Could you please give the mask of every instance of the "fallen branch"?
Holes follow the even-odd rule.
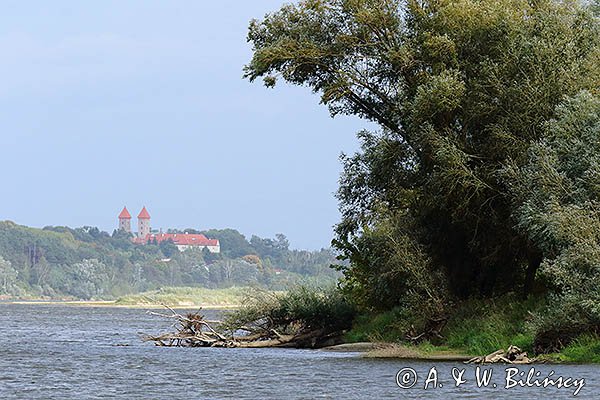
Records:
[[[179,314],[169,307],[164,306],[170,310],[171,314],[160,313],[149,311],[148,314],[156,316],[175,320],[174,327],[177,331],[156,336],[143,334],[141,340],[154,342],[157,346],[176,347],[234,347],[247,348],[280,347],[315,348],[338,344],[342,342],[341,337],[343,332],[328,332],[322,329],[305,329],[299,325],[297,331],[290,334],[281,333],[273,328],[269,328],[269,324],[256,324],[255,328],[244,326],[242,330],[248,333],[244,335],[226,335],[215,328],[221,325],[220,321],[209,321],[204,319],[199,310],[197,312],[184,315]]]
[[[536,361],[535,359],[530,359],[525,351],[524,353],[520,348],[515,346],[511,346],[505,351],[501,349],[488,355],[479,357],[475,357],[466,362],[470,364],[489,364],[494,363],[517,364],[530,364]]]

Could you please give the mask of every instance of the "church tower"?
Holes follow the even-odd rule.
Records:
[[[122,230],[126,232],[131,233],[131,218],[132,218],[126,207],[124,207],[122,211],[119,215],[118,217],[119,221],[119,230]]]
[[[138,237],[142,238],[146,238],[146,236],[150,234],[151,229],[150,228],[150,216],[148,212],[144,206],[138,216]]]

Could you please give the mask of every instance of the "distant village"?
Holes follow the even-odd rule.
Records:
[[[137,217],[138,221],[138,232],[132,232],[131,225],[132,216],[125,206],[118,217],[119,223],[117,228],[133,235],[132,241],[137,244],[143,245],[150,244],[159,244],[166,241],[172,241],[179,251],[184,251],[191,248],[203,249],[205,248],[212,253],[220,253],[220,245],[219,240],[207,238],[204,234],[174,233],[163,233],[159,231],[153,231],[150,224],[151,218],[149,213],[144,206]]]

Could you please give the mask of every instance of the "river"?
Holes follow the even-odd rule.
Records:
[[[477,388],[475,367],[457,364],[384,359],[366,359],[355,353],[343,353],[313,350],[272,349],[164,348],[141,342],[138,332],[157,333],[169,330],[169,322],[149,315],[139,309],[65,306],[57,305],[20,305],[0,303],[0,399],[91,399],[114,398],[141,399],[391,399],[410,398],[433,399],[466,398],[476,399],[487,398],[497,399],[573,398],[575,386],[568,388],[514,387],[505,389],[506,366],[495,366],[488,387]],[[585,383],[577,398],[600,398],[600,367],[587,365],[535,365],[541,380],[554,370],[552,377],[583,379]],[[413,370],[418,376],[418,382],[411,389],[403,389],[397,385],[397,376],[403,385],[411,386],[410,376]],[[457,378],[463,369],[463,384],[457,387],[451,373]],[[402,368],[407,374],[405,385],[397,374]],[[206,311],[208,318],[218,318],[217,311]],[[518,370],[526,375],[530,368],[521,366]],[[429,388],[425,391],[424,384],[429,376]]]

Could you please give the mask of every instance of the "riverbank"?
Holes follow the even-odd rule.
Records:
[[[244,302],[247,297],[258,289],[247,287],[235,287],[219,289],[213,289],[198,287],[166,287],[155,290],[121,297],[115,301],[115,306],[129,306],[146,307],[154,305],[165,305],[176,308],[191,308],[198,307],[218,309],[224,309],[239,308]]]
[[[396,310],[373,315],[362,314],[355,317],[353,325],[343,337],[345,344],[327,350],[361,352],[367,358],[389,358],[440,361],[464,361],[476,356],[487,355],[499,349],[506,349],[512,345],[521,348],[540,362],[561,363],[600,363],[600,338],[592,335],[581,336],[569,344],[559,353],[538,355],[533,350],[533,337],[530,318],[541,309],[542,303],[535,299],[519,300],[512,297],[506,297],[490,302],[473,301],[463,303],[450,314],[447,323],[435,341],[422,341],[413,345],[405,340],[405,315]],[[116,300],[96,300],[92,301],[35,299],[3,300],[0,304],[25,304],[45,306],[56,305],[79,307],[127,308],[138,309],[161,309],[166,305],[175,309],[199,309],[226,310],[239,309],[252,294],[257,294],[257,289],[238,287],[223,289],[189,288],[166,288],[122,297]],[[340,309],[330,304],[329,311],[317,303],[309,297],[296,295],[289,297],[285,307],[275,313],[285,312],[294,315],[318,316],[322,314],[340,316]],[[264,301],[258,301],[259,309],[266,305],[277,306],[277,302],[270,304],[274,298],[266,296]]]
[[[19,304],[58,305],[90,307],[114,307],[137,308],[161,308],[165,306],[182,309],[189,308],[232,309],[239,308],[244,302],[245,298],[258,290],[250,287],[235,287],[220,289],[213,289],[197,287],[166,287],[159,289],[125,296],[112,300],[81,300],[71,299],[29,298],[15,299],[5,298],[0,300],[4,303]]]
[[[6,301],[0,301],[0,304],[31,305],[50,306],[62,306],[85,307],[112,308],[150,309],[164,309],[165,305],[163,304],[150,302],[141,304],[119,304],[117,300],[107,301],[89,301],[55,300],[8,300]],[[212,304],[208,303],[192,304],[182,303],[184,304],[172,304],[168,306],[174,309],[197,309],[199,308],[215,310],[226,310],[239,308],[241,306],[237,304]]]
[[[362,353],[360,357],[378,359],[395,359],[421,361],[464,362],[482,354],[467,352],[462,349],[453,348],[443,345],[433,345],[427,342],[416,345],[407,345],[396,342],[367,341],[349,342],[333,346],[325,347],[319,350],[330,352]],[[537,356],[535,364],[600,364],[600,342],[598,338],[585,335],[568,346],[559,353],[545,354]],[[118,304],[116,300],[110,301],[40,300],[3,300],[0,304],[47,306],[68,306],[76,308],[92,307],[103,308],[138,309],[163,309],[164,305],[159,303],[129,304]],[[237,309],[239,305],[231,304],[227,305],[206,303],[193,305],[179,304],[171,304],[170,307],[176,309],[192,309],[196,310],[200,307],[206,310],[226,310]]]
[[[479,355],[468,354],[456,349],[448,349],[442,346],[426,346],[404,345],[396,343],[372,342],[358,342],[354,343],[346,343],[338,345],[326,347],[319,350],[330,352],[338,352],[361,353],[361,357],[365,358],[382,359],[393,359],[417,361],[438,362],[458,362],[463,363],[468,361]],[[591,349],[581,343],[577,343],[566,347],[561,353],[543,354],[536,357],[532,365],[547,364],[557,364],[561,365],[576,364],[600,364],[600,360],[592,358],[594,354],[598,354],[597,350]],[[592,342],[598,344],[597,340]],[[581,355],[585,352],[586,356]]]
[[[363,353],[362,356],[368,358],[387,358],[411,360],[426,361],[459,362],[465,362],[473,358],[473,356],[460,353],[448,350],[441,350],[424,351],[415,346],[406,346],[394,343],[358,342],[356,343],[347,343],[323,348],[324,351],[339,352],[354,352]]]
[[[505,399],[532,398],[538,395],[550,398],[568,398],[550,389],[529,389],[517,387],[509,391],[501,389],[495,391],[480,389],[475,384],[475,366],[464,366],[469,382],[456,389],[451,378],[452,368],[461,364],[415,360],[380,360],[363,357],[366,353],[343,353],[273,348],[245,349],[211,348],[168,349],[158,348],[139,339],[138,332],[155,332],[167,327],[171,322],[147,315],[141,310],[122,308],[45,307],[16,305],[0,307],[0,335],[5,339],[0,362],[3,378],[0,393],[3,399],[46,398],[77,398],[90,393],[95,397],[114,398],[116,393],[128,398],[187,399],[191,398],[282,399],[318,398],[331,399],[380,399],[428,397],[434,399],[447,399],[464,397]],[[560,376],[585,377],[587,385],[578,398],[597,398],[600,394],[598,379],[600,366],[542,366],[535,367],[546,376],[552,369]],[[410,390],[399,389],[394,377],[401,368],[413,368],[419,376],[419,386]],[[423,384],[432,366],[437,368],[443,388],[423,391]],[[506,365],[485,366],[494,370],[494,381],[501,385]],[[43,334],[43,339],[32,344],[32,329]],[[207,319],[219,319],[219,314],[206,309]],[[520,367],[524,372],[530,368]]]
[[[527,299],[521,299],[513,295],[508,295],[488,300],[473,299],[465,301],[450,310],[443,326],[432,338],[414,343],[406,341],[406,329],[418,320],[418,316],[409,315],[409,323],[405,311],[399,308],[376,314],[362,314],[356,317],[352,327],[345,337],[346,342],[371,342],[394,343],[366,353],[370,357],[393,358],[440,359],[456,357],[462,359],[467,357],[488,355],[500,349],[506,349],[510,346],[516,346],[524,351],[531,357],[535,357],[536,363],[581,364],[600,364],[600,336],[592,334],[583,334],[565,343],[560,352],[545,354],[535,353],[535,336],[537,316],[545,310],[544,299],[531,297]]]

